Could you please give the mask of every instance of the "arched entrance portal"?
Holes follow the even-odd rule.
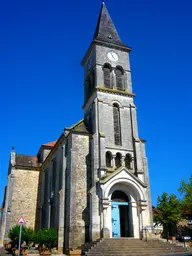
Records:
[[[126,194],[123,192],[119,190],[115,190],[117,191],[114,191],[111,197],[112,205],[111,203],[112,210],[111,208],[112,214],[112,237],[128,237],[132,236],[131,227],[132,220],[131,219],[131,214],[129,208],[129,200]]]

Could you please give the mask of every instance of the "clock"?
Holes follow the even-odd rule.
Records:
[[[119,59],[117,54],[116,53],[111,51],[112,52],[108,52],[107,56],[109,60],[114,61],[118,61],[118,59]]]

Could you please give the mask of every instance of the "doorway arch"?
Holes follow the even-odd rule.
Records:
[[[112,237],[131,237],[132,235],[132,224],[131,211],[128,197],[123,191],[119,190],[116,190],[112,193],[111,198],[111,202],[112,224]]]

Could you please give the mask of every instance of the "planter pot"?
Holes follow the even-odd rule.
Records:
[[[52,253],[52,251],[50,250],[45,250],[41,252],[38,253],[41,255],[51,255]]]
[[[28,250],[22,250],[21,254],[23,255],[27,255],[28,254]]]
[[[18,254],[18,250],[16,249],[13,253],[13,255],[17,256]]]
[[[80,256],[81,254],[81,249],[77,249],[72,251],[71,252],[70,250],[69,255],[73,255]]]
[[[176,237],[174,236],[169,236],[168,239],[169,240],[175,241],[176,239]]]

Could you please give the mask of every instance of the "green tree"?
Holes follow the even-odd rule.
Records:
[[[189,182],[185,182],[184,180],[181,181],[179,189],[178,188],[179,192],[183,195],[182,201],[182,205],[184,209],[184,210],[189,211],[191,211],[192,209],[192,174],[189,179]]]
[[[165,191],[161,196],[158,196],[157,209],[156,213],[154,215],[154,221],[158,224],[159,224],[163,225],[165,233],[165,235],[168,239],[168,237],[171,232],[171,231],[176,225],[181,218],[181,214],[180,209],[181,211],[181,205],[180,201],[177,197],[176,195],[172,194],[168,195]]]

